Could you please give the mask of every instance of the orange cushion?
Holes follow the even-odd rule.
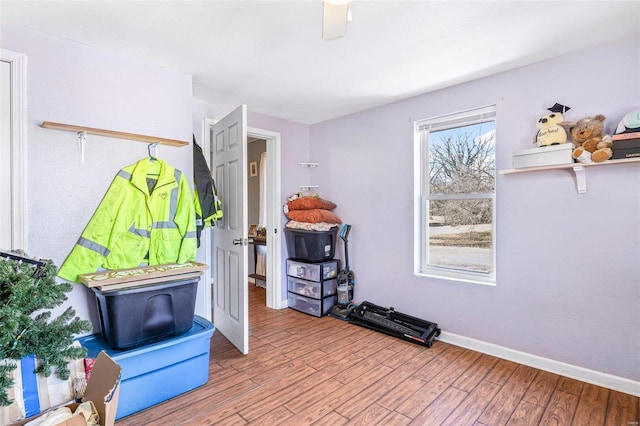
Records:
[[[288,202],[288,206],[289,210],[302,210],[317,209],[332,210],[336,208],[336,204],[318,197],[308,196],[304,196]]]
[[[289,219],[300,222],[313,223],[320,223],[320,222],[341,224],[340,218],[330,211],[323,209],[309,209],[307,210],[291,210],[285,214]]]

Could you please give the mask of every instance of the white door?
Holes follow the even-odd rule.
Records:
[[[212,126],[210,130],[211,134],[211,168],[223,209],[223,216],[213,229],[212,255],[213,275],[213,322],[218,331],[222,334],[244,354],[248,353],[248,229],[247,192],[246,177],[247,173],[246,136],[246,106],[242,105]]]

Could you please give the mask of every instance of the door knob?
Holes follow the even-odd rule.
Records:
[[[232,243],[234,244],[232,245],[247,245],[248,243],[247,239],[244,239],[240,238],[238,239],[233,239]]]

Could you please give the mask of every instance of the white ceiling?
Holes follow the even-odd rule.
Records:
[[[351,1],[353,21],[348,25],[346,37],[324,42],[321,37],[323,6],[321,1],[86,1],[0,1],[1,23],[10,22],[132,57],[193,76],[195,98],[230,106],[244,103],[253,111],[301,123],[312,124],[550,58],[595,45],[640,34],[640,0],[622,1]],[[584,58],[586,66],[599,58]]]

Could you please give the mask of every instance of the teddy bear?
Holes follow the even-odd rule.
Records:
[[[536,124],[538,131],[536,135],[535,142],[538,147],[541,147],[566,143],[567,141],[567,134],[565,129],[561,125],[563,122],[563,117],[561,113],[557,112],[552,112],[539,118]]]
[[[613,154],[612,149],[612,142],[611,135],[604,135],[604,126],[605,116],[601,114],[583,118],[577,121],[575,125],[570,128],[570,132],[574,146],[572,157],[581,163],[602,162],[611,158]]]

